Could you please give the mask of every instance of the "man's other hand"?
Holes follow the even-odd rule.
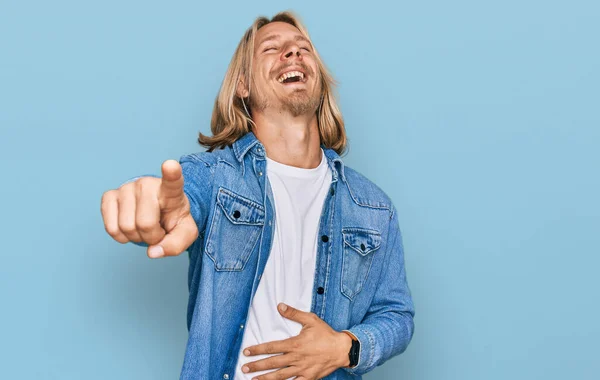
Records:
[[[269,380],[293,378],[303,380],[311,380],[323,378],[338,369],[349,365],[349,358],[348,354],[353,340],[346,334],[342,332],[337,332],[315,314],[301,311],[284,304],[280,304],[278,310],[283,317],[301,323],[303,327],[299,335],[288,339],[264,343],[246,348],[243,354],[250,356],[265,354],[278,354],[268,358],[244,364],[241,371],[248,373],[273,369],[279,369],[256,377],[257,380]]]

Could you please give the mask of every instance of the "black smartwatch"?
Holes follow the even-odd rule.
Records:
[[[352,340],[352,344],[349,353],[348,352],[349,358],[349,368],[353,368],[354,367],[358,364],[359,360],[360,348],[360,343],[358,339],[353,334],[348,331],[344,331],[346,334],[350,336]]]
[[[352,368],[356,366],[358,364],[360,351],[360,342],[357,340],[353,339],[351,348],[349,352],[349,360],[350,362],[349,367]]]

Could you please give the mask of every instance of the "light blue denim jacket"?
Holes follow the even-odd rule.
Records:
[[[199,237],[188,249],[190,263],[188,272],[189,298],[187,320],[189,335],[180,379],[233,379],[249,308],[270,253],[276,214],[266,171],[265,149],[251,131],[228,148],[182,156],[180,160],[184,177],[184,190],[190,202],[192,215],[198,225]],[[357,367],[337,369],[325,379],[356,379],[406,349],[413,335],[414,308],[406,278],[402,240],[395,208],[384,192],[363,176],[345,165],[335,151],[323,147],[333,175],[331,187],[321,213],[311,311],[337,331],[349,330],[360,340],[361,350]]]

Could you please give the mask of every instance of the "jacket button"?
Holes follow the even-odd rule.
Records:
[[[335,193],[335,192],[334,188],[331,188],[330,190],[330,194],[332,197]]]
[[[233,217],[236,219],[238,219],[241,215],[240,211],[236,210],[235,210],[233,214]]]
[[[323,235],[321,238],[322,242],[323,242],[327,243],[329,240],[329,239],[327,235]]]
[[[224,374],[223,377],[223,379],[228,380],[229,379],[229,375],[228,374]]]
[[[364,244],[362,242],[360,246],[362,251],[365,251],[366,248]]]
[[[324,289],[323,287],[319,287],[317,290],[317,293],[321,295],[322,294],[324,293]]]

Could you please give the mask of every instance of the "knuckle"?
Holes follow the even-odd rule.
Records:
[[[109,224],[111,225],[105,225],[105,229],[108,234],[116,241],[123,244],[129,242],[128,238],[123,234],[119,227],[114,224]]]
[[[136,228],[135,223],[132,222],[128,220],[124,220],[119,222],[119,229],[125,233],[128,234],[132,234],[137,232]]]
[[[273,353],[273,345],[270,343],[266,345],[264,351],[265,349],[265,353]]]
[[[119,228],[115,225],[111,225],[113,224],[109,225],[105,225],[105,229],[108,234],[114,238],[115,237],[120,234],[120,232]]]
[[[118,190],[120,194],[126,193],[130,193],[134,191],[135,189],[135,182],[131,182],[129,183],[123,184]]]
[[[145,218],[141,218],[143,219],[138,219],[136,222],[136,226],[137,230],[143,233],[147,233],[151,232],[155,229],[156,225],[153,221]]]
[[[101,199],[101,203],[104,204],[114,199],[116,191],[114,190],[109,190],[105,192],[104,192]]]
[[[142,177],[135,182],[138,190],[144,190],[149,188],[152,187],[155,182],[155,179],[151,177]]]
[[[111,194],[104,193],[101,200],[100,208],[103,218],[106,218],[110,213],[111,208],[111,204],[115,204],[115,198],[114,194],[115,193]]]
[[[298,353],[293,353],[291,358],[294,363],[299,363],[303,361],[304,356],[302,354]]]
[[[118,234],[118,235],[113,237],[114,240],[120,243],[124,244],[129,242],[129,239],[123,235],[122,234]]]

